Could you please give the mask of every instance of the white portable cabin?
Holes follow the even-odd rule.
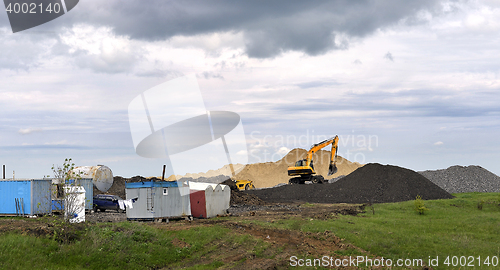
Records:
[[[200,218],[207,218],[214,217],[218,215],[225,215],[227,210],[230,206],[230,187],[226,185],[206,183],[194,182],[189,182],[190,191],[191,211],[193,217]]]
[[[132,204],[132,208],[127,208],[126,212],[128,220],[150,220],[176,218],[191,216],[189,187],[187,183],[181,182],[170,182],[164,181],[158,182],[151,181],[147,182],[140,182],[126,183],[125,188],[127,200],[131,200]]]

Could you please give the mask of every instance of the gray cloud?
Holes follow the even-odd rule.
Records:
[[[286,51],[301,51],[311,55],[318,55],[334,49],[344,49],[349,45],[348,40],[338,40],[338,33],[350,37],[364,37],[381,28],[387,27],[404,20],[414,24],[416,20],[409,20],[417,15],[420,10],[428,10],[437,14],[440,7],[439,2],[430,0],[405,2],[395,0],[377,1],[328,1],[324,0],[314,1],[212,1],[193,0],[180,2],[157,0],[147,1],[128,1],[108,0],[106,1],[83,1],[67,15],[44,25],[45,28],[66,27],[79,23],[111,27],[116,34],[129,36],[133,39],[148,40],[164,40],[176,36],[189,36],[219,32],[240,32],[244,35],[246,53],[251,57],[261,58],[272,57]]]
[[[387,52],[384,57],[384,59],[391,60],[389,61],[394,62],[394,60],[393,55],[389,52]]]
[[[440,90],[405,90],[394,93],[384,92],[378,92],[359,94],[351,93],[349,94],[336,96],[335,100],[310,98],[298,104],[288,105],[268,106],[281,115],[288,115],[292,113],[305,112],[348,111],[356,111],[375,112],[377,116],[382,117],[472,117],[493,115],[500,114],[500,109],[497,105],[499,100],[498,97],[493,97],[493,92],[486,91],[473,93],[468,95],[463,95],[454,91]],[[262,104],[258,106],[264,107],[266,105]]]
[[[340,85],[342,84],[337,82],[333,80],[331,81],[312,81],[296,84],[299,88],[304,89],[320,87],[331,86]]]

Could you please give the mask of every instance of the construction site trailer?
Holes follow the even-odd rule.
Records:
[[[191,211],[193,217],[200,218],[209,218],[214,217],[218,215],[225,215],[227,210],[230,206],[230,187],[226,185],[206,183],[194,182],[189,182],[190,191],[190,195]]]
[[[0,181],[0,215],[32,215],[51,214],[51,179],[29,179],[27,180],[4,180]]]
[[[140,182],[126,183],[125,187],[126,195],[126,199],[132,201],[132,208],[127,208],[126,212],[128,220],[154,220],[161,219],[178,218],[191,216],[189,185],[184,182],[168,182],[164,181],[158,182],[151,181],[149,182]]]

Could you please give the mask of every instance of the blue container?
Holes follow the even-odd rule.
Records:
[[[29,180],[6,180],[0,181],[0,215],[7,215],[24,214],[28,215],[43,214],[51,214],[51,180],[45,180],[31,179]],[[16,206],[16,201],[18,202]]]
[[[52,200],[52,211],[60,211],[64,210],[64,204],[62,199],[54,199],[56,200]]]

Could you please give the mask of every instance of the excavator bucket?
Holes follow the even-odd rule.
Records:
[[[336,164],[334,164],[330,163],[328,172],[328,176],[335,174],[337,171],[337,169]]]

